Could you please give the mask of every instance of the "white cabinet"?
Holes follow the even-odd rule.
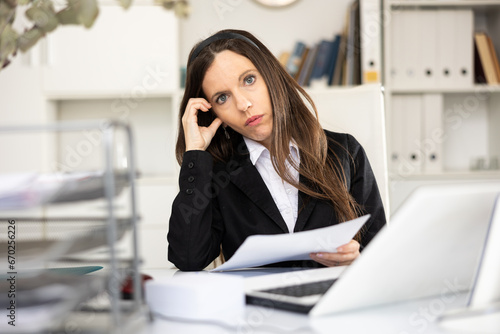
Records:
[[[21,63],[21,59],[18,59],[6,68],[1,71],[0,78],[1,105],[0,108],[0,125],[44,123],[48,114],[40,111],[45,110],[46,102],[44,97],[40,90],[40,84],[41,72],[39,68],[35,68],[29,65]],[[46,158],[46,153],[44,150],[44,143],[49,137],[45,134],[29,134],[25,135],[16,135],[9,137],[0,134],[0,153],[2,157],[2,162],[0,165],[0,173],[17,172],[18,165],[21,163],[34,169],[41,167]],[[37,147],[37,150],[30,151],[33,146]]]
[[[120,99],[70,99],[57,101],[57,120],[73,121],[106,118],[118,119],[129,124],[133,127],[137,152],[137,169],[142,177],[171,177],[175,174],[174,149],[175,145],[174,138],[176,132],[176,124],[173,120],[172,114],[176,114],[176,110],[173,110],[172,101],[176,99],[171,96],[166,96],[137,100],[127,100],[122,103]],[[54,159],[57,163],[58,169],[64,171],[82,168],[91,169],[101,157],[94,148],[102,139],[98,133],[73,133],[60,136],[56,149]],[[116,162],[122,166],[128,163],[120,157],[123,147],[116,147],[117,151]],[[119,139],[117,145],[123,146]]]
[[[474,47],[474,32],[484,31],[489,34],[498,53],[500,49],[500,1],[406,1],[384,0],[384,83],[386,90],[386,106],[388,137],[389,174],[391,181],[392,198],[398,198],[397,202],[401,201],[400,193],[405,192],[419,184],[436,182],[437,180],[456,181],[500,178],[500,141],[498,135],[500,127],[500,85],[475,84]],[[396,210],[397,205],[391,207]]]
[[[117,94],[139,98],[152,94],[171,93],[179,86],[178,47],[178,22],[173,13],[154,5],[133,5],[126,10],[116,5],[101,5],[99,15],[90,30],[80,26],[63,26],[47,36],[46,45],[46,61],[43,74],[43,91],[49,96],[56,98],[75,95],[88,96],[94,95]]]

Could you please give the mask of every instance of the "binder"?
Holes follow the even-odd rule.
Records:
[[[391,43],[389,52],[390,56],[390,60],[387,64],[390,66],[389,71],[389,75],[390,81],[394,87],[399,87],[401,83],[402,70],[403,66],[403,60],[401,47],[399,47],[403,41],[403,34],[402,30],[403,18],[401,11],[397,10],[392,12],[391,20],[389,20],[389,28]]]
[[[406,10],[402,12],[404,21],[403,30],[404,35],[403,38],[403,43],[398,46],[402,51],[403,63],[403,75],[401,85],[406,88],[419,89],[425,87],[425,81],[424,74],[420,69],[422,47],[422,33],[423,25],[421,19],[421,11],[413,10]]]
[[[420,141],[422,156],[424,160],[423,165],[425,173],[440,173],[443,169],[443,151],[442,146],[444,138],[443,109],[443,98],[442,94],[424,94],[422,98],[422,137]]]
[[[403,95],[394,95],[392,101],[393,104],[391,112],[391,167],[394,173],[402,177],[409,175],[420,173],[422,171],[421,136],[422,129],[421,122],[422,96],[418,94],[407,94]]]
[[[456,73],[456,78],[454,87],[472,87],[474,82],[473,76],[474,60],[474,44],[473,40],[474,30],[474,14],[472,10],[455,10],[455,30],[454,34],[456,51],[455,65],[454,73]]]
[[[422,82],[418,84],[418,88],[433,88],[438,86],[438,76],[440,75],[438,65],[438,58],[440,45],[444,42],[449,45],[449,41],[442,41],[439,32],[439,27],[440,23],[439,18],[438,11],[430,10],[418,12],[421,18],[420,32],[418,41],[417,42],[419,55],[416,64],[418,73],[421,78]]]
[[[437,29],[438,35],[438,59],[437,88],[450,88],[471,87],[473,82],[472,76],[473,66],[473,43],[472,39],[473,29],[473,14],[472,10],[443,10],[437,11],[437,15],[438,25]]]
[[[399,95],[394,95],[391,101],[392,105],[390,113],[389,121],[390,137],[390,144],[389,167],[392,173],[396,175],[404,174],[403,162],[403,142],[405,138],[404,130],[402,125],[403,123],[403,118],[402,118],[404,106],[403,96]]]
[[[403,162],[409,170],[408,173],[413,174],[421,173],[422,169],[423,161],[421,147],[421,142],[422,124],[421,120],[422,108],[422,96],[418,94],[416,95],[403,95],[404,106],[402,118],[403,118],[403,130],[405,134],[405,137],[403,141]]]
[[[361,56],[361,79],[363,84],[377,82],[381,82],[381,66],[382,62],[381,49],[382,42],[381,15],[381,1],[377,0],[360,0],[360,34]]]
[[[438,25],[437,30],[439,46],[439,51],[437,54],[438,60],[437,87],[446,87],[452,85],[455,78],[453,72],[454,72],[455,46],[454,48],[455,40],[454,35],[455,31],[454,12],[453,10],[441,10],[437,12],[438,16]]]
[[[391,58],[392,65],[391,74],[394,86],[411,89],[448,88],[456,88],[471,87],[473,82],[473,49],[472,36],[474,27],[473,22],[473,11],[469,9],[443,10],[424,10],[406,9],[393,12],[392,18],[391,35],[392,39]]]
[[[393,63],[392,75],[394,80],[393,85],[398,87],[410,89],[423,89],[436,87],[436,64],[437,50],[439,41],[436,33],[437,27],[437,21],[436,12],[432,11],[409,9],[395,11],[392,16],[392,34],[393,40],[391,52],[391,60]]]
[[[403,11],[398,10],[392,12],[392,16],[389,22],[390,26],[390,34],[392,39],[390,53],[390,78],[393,87],[402,87],[404,82],[404,61],[403,50],[402,45],[405,45],[405,22],[404,20],[405,16]]]

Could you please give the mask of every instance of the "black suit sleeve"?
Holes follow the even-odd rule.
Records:
[[[219,254],[223,228],[217,202],[212,190],[212,174],[213,160],[211,155],[204,151],[189,151],[184,154],[179,177],[179,184],[180,190],[173,203],[169,224],[168,241],[168,260],[175,264],[178,269],[185,271],[202,270],[212,262]]]
[[[347,135],[347,144],[348,150],[352,157],[349,170],[350,178],[349,186],[351,194],[359,205],[364,214],[371,213],[371,217],[361,231],[361,250],[367,245],[386,223],[385,213],[376,180],[364,149],[352,135]]]

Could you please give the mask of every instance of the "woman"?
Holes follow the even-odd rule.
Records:
[[[313,253],[310,261],[281,264],[288,266],[330,266],[351,264],[359,255],[361,250],[385,224],[385,215],[377,186],[370,166],[363,149],[352,136],[322,130],[313,101],[285,70],[267,48],[249,32],[224,29],[195,46],[189,55],[185,92],[180,108],[180,121],[176,152],[177,159],[181,165],[179,181],[180,191],[173,203],[168,236],[168,259],[182,270],[201,270],[211,263],[221,252],[226,259],[230,258],[247,237],[254,234],[272,234],[298,232],[333,225],[368,213],[372,216],[354,240],[338,248],[336,253]],[[311,106],[312,112],[303,101],[304,97]]]

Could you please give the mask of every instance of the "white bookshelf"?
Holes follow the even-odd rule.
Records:
[[[475,84],[474,79],[474,49],[473,34],[477,31],[486,31],[492,39],[498,56],[500,49],[500,1],[403,1],[383,0],[383,10],[385,19],[383,44],[384,58],[384,78],[388,135],[389,174],[391,181],[391,196],[397,203],[391,207],[396,210],[403,195],[421,184],[440,182],[482,181],[500,178],[498,163],[500,156],[500,138],[497,133],[500,128],[500,85]],[[446,48],[466,47],[469,62],[467,68],[458,67],[457,58],[448,58],[443,43],[446,23],[450,26],[450,40],[455,39]],[[410,68],[404,61],[406,51],[410,53],[407,57],[417,63],[428,61],[429,68]],[[417,31],[404,25],[403,20],[412,20]],[[446,80],[444,72],[455,75],[456,80]],[[439,19],[447,18],[449,22],[432,21],[433,17]],[[455,26],[453,15],[461,15]],[[433,117],[433,123],[425,122]],[[457,65],[454,74],[452,65]],[[420,82],[410,80],[416,77]],[[405,34],[411,36],[405,40]],[[441,135],[433,137],[432,133]],[[432,51],[419,51],[424,49]]]
[[[446,0],[421,0],[423,1],[415,0],[402,1],[400,0],[390,0],[385,2],[393,8],[416,7],[434,9],[456,7],[465,8],[482,9],[487,8],[494,7],[498,6],[498,0],[477,0],[479,1],[469,0],[450,1]]]

